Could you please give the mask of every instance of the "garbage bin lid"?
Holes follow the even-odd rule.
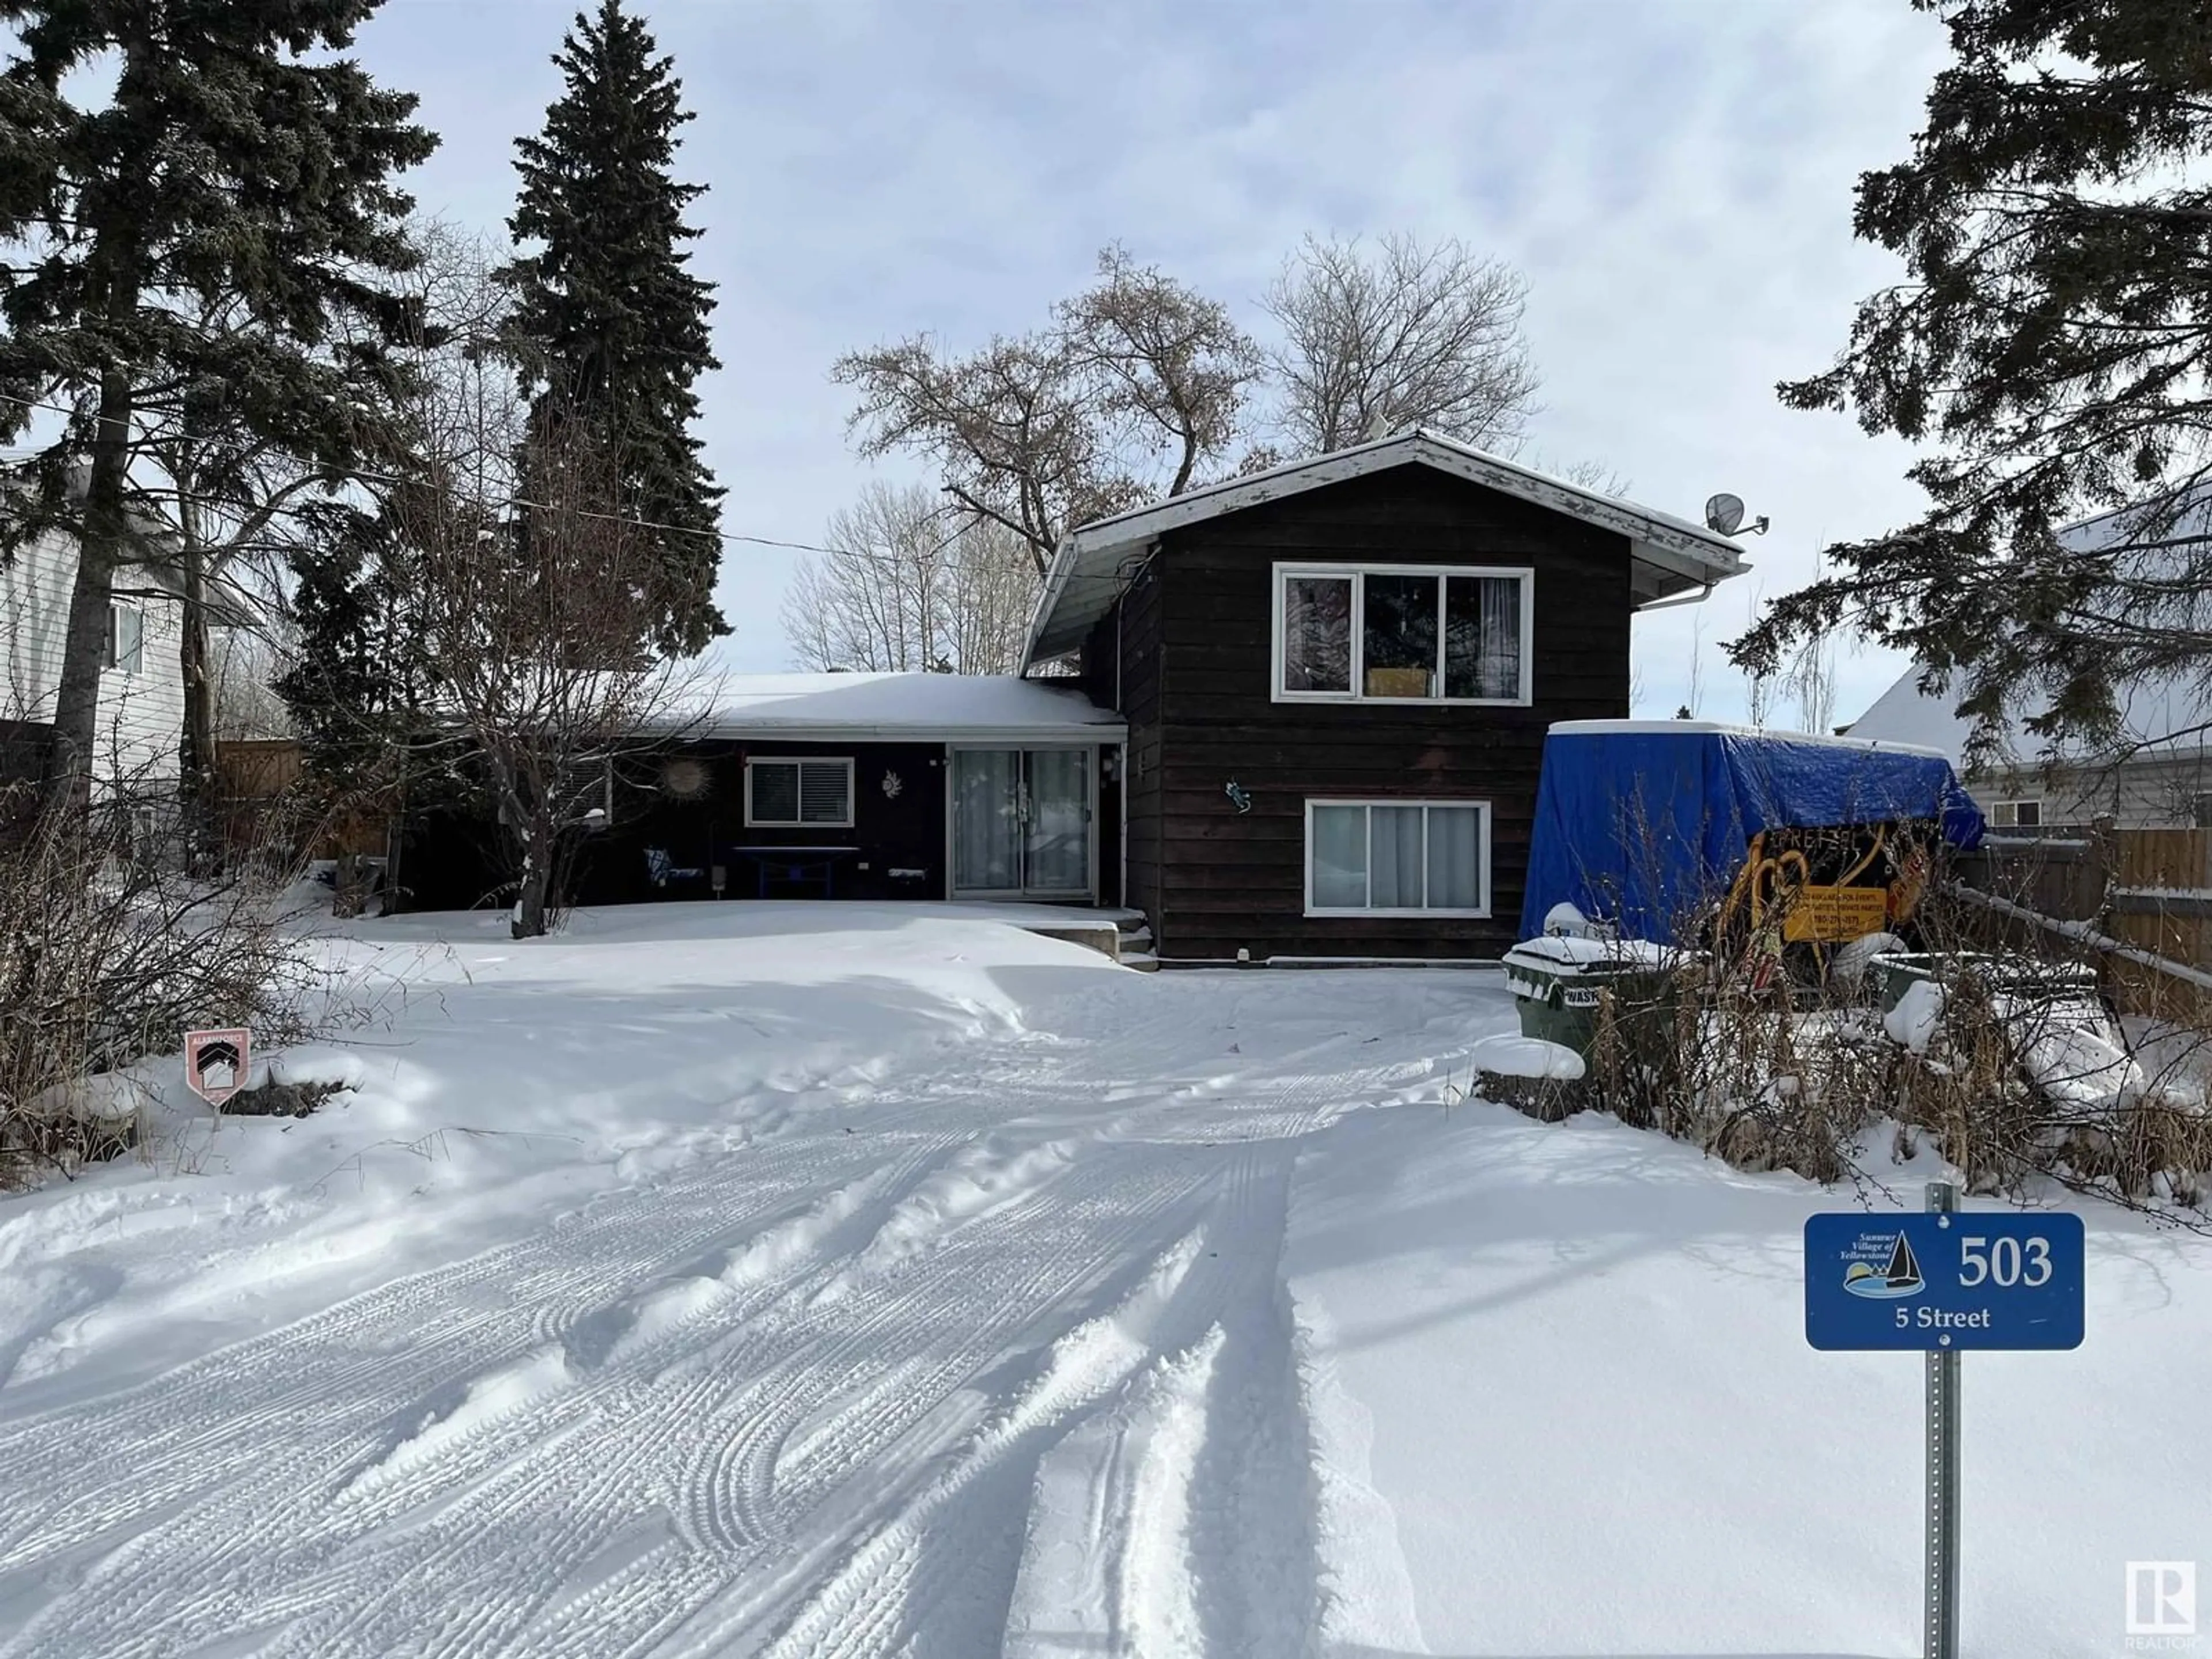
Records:
[[[1637,939],[1600,939],[1578,937],[1544,935],[1523,941],[1509,951],[1504,959],[1505,964],[1541,968],[1558,973],[1670,968],[1682,961],[1687,953],[1678,948]]]

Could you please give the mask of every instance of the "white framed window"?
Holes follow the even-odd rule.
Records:
[[[2021,827],[2040,827],[2042,802],[2039,799],[1996,801],[1992,806],[1991,823],[2000,828]]]
[[[1275,701],[1526,705],[1533,701],[1533,570],[1523,567],[1354,565],[1287,562],[1273,566],[1272,694]]]
[[[112,599],[108,607],[106,637],[101,662],[104,669],[135,676],[142,672],[143,647],[143,612],[138,604]]]
[[[745,822],[749,828],[852,828],[854,822],[854,761],[848,757],[748,758],[745,769]]]
[[[1307,800],[1305,912],[1308,916],[1383,915],[1484,918],[1491,915],[1490,804],[1485,800]]]

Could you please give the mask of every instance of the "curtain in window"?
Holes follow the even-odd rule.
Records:
[[[143,659],[143,614],[137,605],[111,603],[108,614],[109,626],[106,660],[103,666],[133,675],[140,672]]]
[[[1088,750],[1043,750],[1029,752],[1026,889],[1055,892],[1082,892],[1090,886]]]
[[[1377,806],[1370,808],[1370,908],[1420,908],[1424,902],[1423,808]]]
[[[802,763],[798,769],[799,776],[800,818],[805,823],[840,825],[852,817],[850,794],[851,769],[842,762]]]
[[[1521,579],[1515,577],[1452,577],[1447,580],[1446,696],[1455,697],[1512,700],[1521,696]]]
[[[1367,809],[1360,806],[1317,806],[1312,809],[1312,903],[1322,908],[1362,908],[1368,905],[1367,861]]]
[[[954,754],[954,884],[957,890],[1007,890],[1019,888],[1022,830],[1020,817],[1021,750],[959,750]]]
[[[1351,689],[1351,622],[1352,581],[1349,577],[1288,576],[1283,585],[1284,690],[1348,692]]]
[[[1480,809],[1471,807],[1433,807],[1427,809],[1427,904],[1431,908],[1474,909],[1481,906]]]

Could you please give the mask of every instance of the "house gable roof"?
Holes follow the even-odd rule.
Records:
[[[2212,748],[2212,696],[2194,676],[2176,672],[2115,688],[2119,720],[2109,750],[2075,739],[2057,744],[2027,728],[2027,709],[2015,709],[2005,723],[1992,765],[2075,764],[2105,761],[2114,752],[2152,760]],[[1965,692],[1958,684],[1932,693],[1921,690],[1922,666],[1911,665],[1845,731],[1852,737],[1931,746],[1960,762],[1965,754],[1976,722],[1955,711]],[[2108,546],[2130,532],[2127,507],[2101,513],[2069,525],[2058,532],[2063,545],[2086,550]],[[2170,533],[2201,535],[2212,532],[2212,507],[2192,505]]]
[[[1061,540],[1032,619],[1025,661],[1048,659],[1076,648],[1094,623],[1110,610],[1126,577],[1126,563],[1169,532],[1395,467],[1422,465],[1627,537],[1636,568],[1633,592],[1644,602],[1713,584],[1747,568],[1735,544],[1700,526],[1559,479],[1419,428],[1191,491],[1081,526]]]

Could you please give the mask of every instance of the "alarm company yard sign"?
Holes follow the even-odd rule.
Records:
[[[1930,1351],[2069,1349],[2081,1346],[2084,1333],[2084,1234],[2081,1217],[2063,1212],[1951,1212],[1893,1214],[1827,1213],[1808,1217],[1805,1229],[1805,1312],[1807,1340],[1816,1349]]]
[[[251,1055],[250,1033],[243,1028],[192,1030],[185,1034],[185,1069],[187,1086],[210,1103],[218,1108],[246,1086]]]

